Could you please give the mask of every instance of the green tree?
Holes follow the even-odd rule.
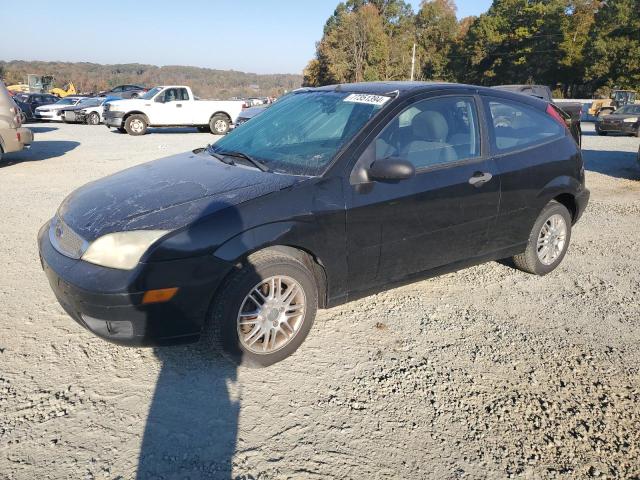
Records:
[[[585,49],[587,58],[586,77],[591,83],[594,90],[604,87],[628,89],[640,89],[640,0],[609,0],[603,4],[596,14]]]
[[[454,80],[454,74],[450,67],[450,61],[449,56],[455,42],[459,26],[456,17],[456,7],[453,0],[426,0],[421,3],[421,7],[415,18],[415,25],[417,49],[417,79],[436,80]]]
[[[388,54],[387,36],[384,31],[382,19],[376,7],[370,3],[351,11],[344,11],[340,13],[335,24],[324,37],[318,47],[318,58],[321,69],[323,62],[329,75],[320,73],[319,77],[325,77],[339,83],[378,80],[385,78],[384,71],[385,60]]]

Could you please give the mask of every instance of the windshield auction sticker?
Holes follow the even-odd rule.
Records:
[[[344,102],[367,104],[380,106],[385,104],[391,98],[386,96],[367,94],[351,94],[345,98]]]

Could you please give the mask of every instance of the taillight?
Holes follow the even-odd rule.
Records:
[[[554,107],[550,104],[547,106],[546,113],[549,115],[565,128],[568,129],[567,123],[564,119]]]
[[[10,107],[9,109],[10,113],[14,115],[14,117],[13,119],[15,124],[19,127],[21,126],[21,119],[19,113],[18,114],[19,109],[16,107]]]

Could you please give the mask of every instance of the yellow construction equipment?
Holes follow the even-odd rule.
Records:
[[[72,82],[71,82],[66,85],[65,85],[63,89],[59,88],[53,88],[49,90],[49,93],[53,94],[60,97],[64,97],[77,94],[77,92],[75,86]]]
[[[593,101],[588,111],[589,115],[596,116],[600,116],[610,114],[622,106],[636,103],[640,103],[637,99],[637,94],[635,91],[627,90],[613,90],[609,99],[599,99]]]

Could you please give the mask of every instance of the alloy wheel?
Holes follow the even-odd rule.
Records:
[[[539,233],[537,243],[537,253],[539,261],[547,266],[553,264],[561,255],[565,247],[567,235],[567,225],[563,216],[559,214],[554,214],[544,223]]]
[[[243,347],[255,354],[270,354],[276,352],[290,343],[299,331],[304,321],[306,310],[306,298],[302,286],[293,278],[286,276],[272,276],[262,281],[253,288],[242,302],[237,318],[237,330],[239,339]]]

